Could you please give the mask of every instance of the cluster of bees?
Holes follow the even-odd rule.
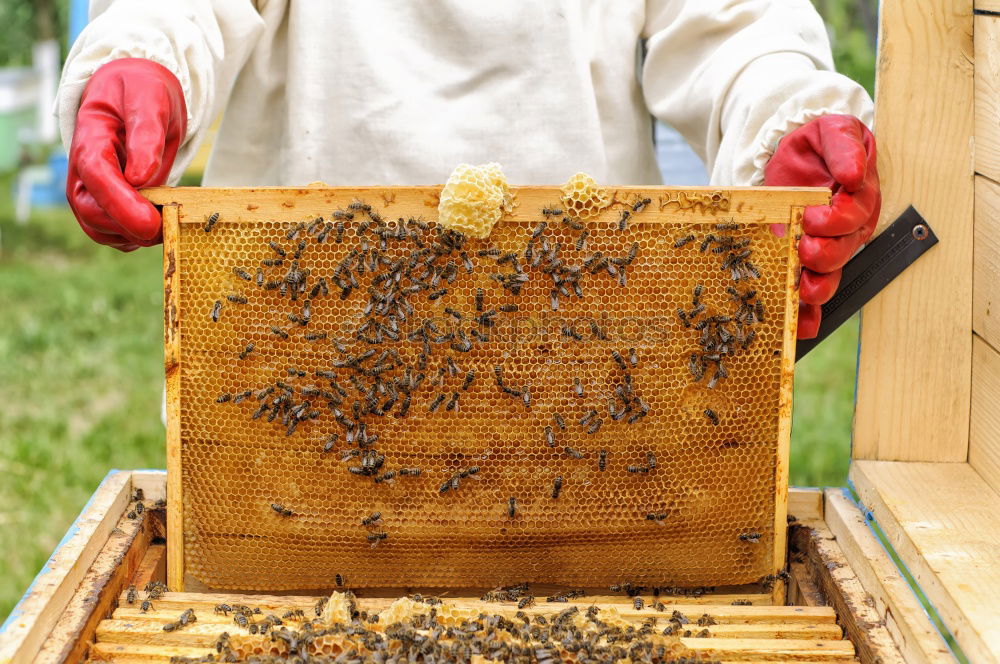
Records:
[[[143,489],[136,488],[132,496],[130,505],[126,513],[126,518],[133,520],[137,519],[145,510],[144,497]],[[166,501],[163,499],[158,499],[153,506],[157,508],[162,508],[166,507]]]
[[[161,581],[151,581],[145,585],[144,591],[147,596],[141,600],[140,607],[141,612],[145,613],[153,608],[152,601],[158,600],[168,588]],[[130,584],[126,591],[126,600],[127,604],[132,605],[139,601],[137,588],[134,584]]]
[[[757,297],[757,290],[749,288],[743,291],[733,285],[725,287],[731,301],[738,304],[735,313],[709,315],[702,297],[704,286],[698,283],[692,290],[692,309],[676,308],[676,315],[683,326],[700,332],[698,340],[700,350],[689,355],[688,369],[694,382],[699,383],[708,375],[705,388],[714,389],[720,381],[730,376],[723,359],[738,350],[750,347],[756,337],[755,325],[765,321],[764,305]],[[725,253],[720,266],[721,271],[728,272],[734,284],[761,276],[759,270],[750,260],[753,251],[748,248],[750,239],[735,240],[730,234],[706,234],[699,248],[699,252]],[[720,422],[717,412],[707,407],[702,414],[715,426]],[[739,229],[738,223],[721,223],[714,226],[717,231],[730,231]],[[674,245],[678,249],[694,242],[695,235],[688,235],[677,240]]]
[[[269,614],[258,620],[257,616],[263,615],[263,611],[258,607],[252,608],[246,605],[220,603],[215,606],[214,614],[228,616],[232,613],[234,624],[246,630],[251,634],[258,634],[265,635],[273,628],[284,625],[286,620],[305,621],[305,612],[300,609],[286,611],[280,618],[273,614]],[[224,638],[228,640],[228,634],[223,634]]]
[[[640,625],[626,627],[602,620],[600,607],[592,606],[583,611],[578,606],[571,606],[554,615],[529,615],[519,609],[512,619],[502,615],[481,613],[474,619],[447,625],[438,615],[439,599],[414,597],[423,607],[404,620],[378,629],[370,627],[377,622],[377,615],[368,615],[351,602],[351,622],[328,625],[318,620],[302,621],[297,629],[283,624],[272,628],[267,635],[271,642],[284,644],[282,655],[245,655],[238,646],[234,646],[228,633],[223,633],[215,642],[215,653],[198,658],[174,657],[172,664],[199,664],[211,662],[246,662],[254,664],[286,664],[293,661],[323,664],[362,662],[467,662],[476,659],[544,664],[561,664],[567,654],[576,662],[620,662],[676,664],[704,664],[704,659],[689,656],[676,637],[683,636],[708,637],[715,620],[706,614],[693,625],[689,619],[676,611],[661,625],[657,616],[650,616]],[[336,635],[343,649],[337,656],[323,655],[320,650],[321,636]]]
[[[505,252],[493,247],[473,252],[463,234],[412,217],[389,222],[365,201],[357,200],[329,216],[294,225],[285,235],[286,244],[268,242],[270,255],[255,267],[234,267],[235,276],[252,286],[288,300],[287,321],[269,326],[274,338],[285,340],[298,333],[308,342],[329,344],[336,352],[329,369],[310,373],[294,366],[270,385],[216,397],[217,403],[256,403],[249,418],[278,424],[289,437],[303,424],[329,413],[337,426],[320,440],[321,454],[337,453],[351,474],[380,483],[421,476],[421,468],[386,468],[386,456],[378,450],[379,435],[372,431],[380,417],[404,418],[417,406],[429,413],[460,410],[463,395],[480,377],[473,368],[463,368],[461,357],[479,344],[488,343],[501,317],[519,311],[516,303],[486,309],[484,288],[476,288],[473,314],[444,306],[449,326],[434,320],[414,321],[414,298],[446,302],[456,280],[476,267],[473,256],[492,265],[489,280],[510,296],[518,296],[534,274],[548,280],[548,305],[557,312],[563,299],[583,298],[588,280],[607,279],[623,287],[640,248],[636,242],[620,255],[587,251],[588,229],[557,206],[544,207],[523,251]],[[699,330],[699,351],[691,354],[689,369],[695,382],[707,376],[709,389],[728,376],[724,357],[751,345],[755,336],[752,326],[764,320],[763,306],[752,289],[728,288],[738,307],[733,315],[710,315],[702,298],[703,285],[694,289],[691,309],[677,309],[683,326]],[[596,434],[607,422],[636,424],[652,411],[632,379],[640,360],[635,348],[610,351],[609,359],[619,376],[605,405],[595,404],[574,421],[586,434]],[[751,260],[750,240],[727,234],[739,225],[723,222],[703,238],[698,250],[720,255],[721,267],[737,285],[761,275]],[[365,294],[360,321],[349,338],[335,338],[327,331],[311,328],[313,302],[330,296],[345,300],[356,292]],[[303,257],[311,244],[347,242],[354,244],[333,269],[321,275],[307,266]],[[492,367],[497,390],[530,410],[533,402],[532,386],[512,384],[500,365]],[[544,444],[560,448],[571,461],[583,460],[587,454],[558,442],[559,432],[568,430],[564,414],[552,412],[553,425],[544,427]],[[226,307],[249,302],[244,293],[231,293],[213,303],[209,317],[218,323]],[[452,474],[439,486],[439,494],[456,491],[463,479],[476,477],[478,465]],[[619,231],[649,206],[650,199],[642,197],[620,211]],[[568,228],[576,237],[565,247],[548,232],[554,225]],[[627,465],[628,473],[648,473],[657,466],[651,451],[645,464]],[[509,519],[518,516],[518,498],[511,495],[502,509]],[[562,474],[552,479],[550,498],[559,499],[565,483]],[[294,511],[275,501],[270,507],[278,517],[293,517]],[[238,354],[242,362],[257,352],[256,342],[248,342]],[[595,322],[590,323],[593,339],[607,341],[607,333]],[[388,537],[384,531],[364,534],[373,547]],[[605,472],[609,451],[598,450],[597,469]],[[204,232],[211,232],[220,218],[217,212],[206,219]],[[584,336],[568,325],[561,334],[581,342]],[[645,518],[662,525],[669,514],[655,511]],[[574,396],[585,399],[584,385],[577,378],[572,387]],[[677,250],[696,241],[693,234],[674,241]],[[704,416],[717,426],[720,416],[706,407]]]

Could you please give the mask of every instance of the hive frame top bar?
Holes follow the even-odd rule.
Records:
[[[767,219],[768,214],[781,209],[813,205],[829,205],[831,194],[829,189],[810,187],[719,187],[607,186],[613,194],[612,207],[629,206],[640,193],[656,195],[644,218],[655,220],[661,210],[667,212],[690,211],[698,216],[739,215],[741,223],[774,223]],[[332,187],[323,184],[302,187],[156,187],[144,189],[141,193],[154,205],[213,204],[217,205],[239,203],[245,197],[264,194],[278,206],[275,210],[288,211],[297,207],[299,203],[328,205],[365,197],[384,203],[387,208],[419,205],[436,214],[439,198],[443,185],[404,186]],[[504,216],[501,221],[535,221],[539,218],[538,211],[543,205],[558,202],[561,196],[560,187],[554,186],[512,186],[511,190],[518,203],[512,213]],[[244,207],[247,213],[268,214],[274,213],[256,201]],[[767,203],[766,209],[760,205],[762,193]]]

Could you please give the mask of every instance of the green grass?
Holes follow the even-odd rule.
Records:
[[[62,211],[38,215],[22,226],[12,223],[9,209],[0,208],[0,310],[4,319],[0,340],[0,500],[0,617],[6,616],[109,468],[164,467],[164,434],[159,415],[162,389],[162,292],[159,249],[149,249],[126,255],[93,244],[78,228],[72,216]],[[0,186],[9,191],[9,182],[0,178]]]
[[[793,420],[790,459],[790,482],[799,486],[845,486],[849,462],[858,339],[858,318],[854,317],[842,326],[797,364],[793,402]]]
[[[68,211],[41,212],[23,226],[11,221],[9,202],[0,197],[0,307],[5,321],[0,337],[0,475],[0,548],[4,562],[0,567],[0,617],[8,613],[109,468],[164,467],[164,433],[160,418],[162,386],[162,325],[161,254],[158,248],[125,254],[93,244],[79,229]],[[846,325],[797,367],[791,473],[792,483],[802,485],[842,485],[846,474],[852,406],[857,325]],[[8,185],[0,178],[0,191]]]

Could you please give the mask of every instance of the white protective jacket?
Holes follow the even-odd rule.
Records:
[[[781,136],[810,120],[828,113],[850,113],[871,125],[873,104],[862,87],[835,72],[824,24],[808,0],[155,0],[91,0],[91,22],[74,44],[64,69],[56,106],[64,142],[70,144],[81,93],[90,75],[106,61],[137,56],[158,62],[178,76],[189,113],[187,135],[173,169],[171,183],[179,179],[217,115],[226,112],[203,180],[206,185],[300,185],[319,180],[335,185],[433,184],[443,182],[457,163],[501,162],[512,184],[555,184],[582,170],[606,184],[659,184],[652,143],[651,114],[679,130],[707,164],[713,184],[761,184],[762,169]]]

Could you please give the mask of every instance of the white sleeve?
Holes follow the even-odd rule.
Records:
[[[713,185],[758,185],[763,183],[763,169],[782,135],[825,114],[850,114],[871,127],[874,104],[862,86],[834,71],[830,47],[823,21],[808,0],[648,0],[644,35],[648,49],[641,77],[646,102],[653,115],[676,128],[706,162]]]
[[[126,58],[145,58],[162,65],[176,76],[182,88],[187,108],[187,132],[170,174],[169,183],[175,183],[194,156],[202,138],[226,101],[237,75],[245,63],[264,25],[251,0],[91,0],[89,23],[74,43],[65,63],[55,105],[63,142],[68,151],[71,142],[82,92],[90,76],[101,66],[112,60]]]

